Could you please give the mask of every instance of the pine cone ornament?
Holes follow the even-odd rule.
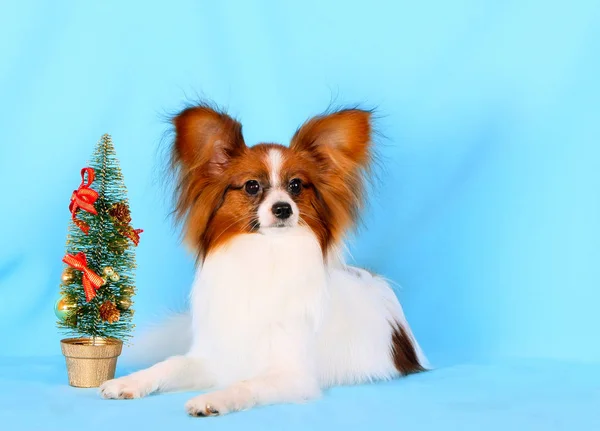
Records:
[[[120,202],[112,205],[109,211],[109,214],[116,219],[122,224],[129,224],[131,221],[131,216],[130,211],[126,203]]]
[[[120,317],[120,312],[116,305],[110,301],[106,301],[99,307],[99,312],[101,319],[110,323],[114,323],[118,321]]]

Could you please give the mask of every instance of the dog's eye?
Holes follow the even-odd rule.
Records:
[[[295,178],[290,181],[290,182],[288,186],[288,189],[290,193],[294,195],[298,195],[301,192],[302,188],[302,182],[299,178]]]
[[[260,185],[258,181],[254,180],[250,180],[245,183],[245,191],[250,195],[255,195],[259,193],[260,189]]]

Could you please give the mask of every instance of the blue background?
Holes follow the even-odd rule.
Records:
[[[348,245],[355,262],[379,272],[403,286],[397,291],[416,334],[433,364],[443,370],[464,364],[546,360],[572,364],[600,362],[600,285],[600,3],[596,1],[422,1],[325,2],[306,0],[299,2],[238,1],[108,2],[2,2],[0,9],[0,179],[2,194],[0,218],[0,353],[10,364],[60,354],[53,310],[62,268],[70,192],[79,184],[79,174],[102,133],[112,133],[129,192],[135,226],[145,229],[138,251],[136,318],[139,326],[184,305],[193,274],[193,259],[183,250],[169,217],[169,196],[161,180],[166,116],[199,95],[213,99],[242,121],[247,142],[273,141],[287,144],[298,124],[335,102],[378,107],[385,167],[361,229]],[[63,373],[53,383],[64,384]]]

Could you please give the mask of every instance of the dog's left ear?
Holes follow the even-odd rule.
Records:
[[[327,165],[336,170],[349,172],[366,167],[370,163],[371,135],[372,131],[371,120],[371,112],[358,109],[346,109],[328,115],[315,117],[309,120],[300,127],[292,138],[291,145],[292,150],[310,153],[318,163]]]
[[[347,109],[326,115],[318,116],[309,120],[300,127],[293,137],[290,148],[305,157],[316,167],[314,181],[320,197],[326,204],[327,210],[321,217],[327,217],[331,243],[339,243],[347,229],[357,222],[364,199],[365,175],[371,164],[371,112],[357,109]]]

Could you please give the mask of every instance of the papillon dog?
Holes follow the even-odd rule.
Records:
[[[101,384],[100,393],[106,399],[127,399],[143,397],[156,392],[189,390],[205,392],[191,399],[184,405],[190,416],[214,416],[274,403],[300,402],[318,397],[322,390],[332,386],[385,380],[427,369],[426,360],[409,327],[400,303],[386,280],[365,270],[346,265],[341,256],[344,236],[355,224],[362,205],[373,153],[371,111],[346,109],[311,118],[296,131],[289,146],[263,143],[248,147],[244,141],[241,124],[220,110],[204,105],[188,107],[173,118],[174,132],[172,163],[176,180],[176,214],[181,222],[186,242],[198,256],[198,266],[190,297],[191,312],[158,331],[155,350],[147,353],[167,358],[151,367]],[[184,343],[178,349],[168,347]]]

